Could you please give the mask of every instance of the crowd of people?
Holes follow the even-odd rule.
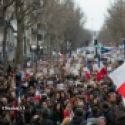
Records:
[[[85,70],[87,66],[86,62],[82,56],[77,58],[66,58],[62,60],[56,61],[38,61],[38,66],[36,71],[31,65],[30,68],[22,69],[21,67],[15,68],[9,67],[6,74],[4,73],[0,73],[0,125],[125,125],[125,108],[123,103],[122,98],[116,90],[116,87],[108,76],[108,73],[113,70],[116,66],[109,64],[107,66],[107,73],[101,80],[97,80],[96,78],[98,70],[98,65],[96,65],[96,61],[94,60],[89,63],[88,69],[91,73],[87,75]]]

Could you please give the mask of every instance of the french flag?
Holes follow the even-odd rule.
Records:
[[[98,71],[96,75],[96,79],[97,81],[101,81],[107,74],[107,69],[103,64],[101,61],[100,64]]]
[[[83,68],[85,79],[88,80],[91,78],[91,74],[89,69],[86,67]]]
[[[29,80],[30,76],[31,75],[27,72],[26,71],[24,75],[24,79],[25,81]]]
[[[109,74],[109,76],[116,86],[117,91],[121,96],[125,98],[125,63],[123,64],[115,70]]]
[[[36,90],[34,98],[34,100],[39,102],[41,99],[41,92],[40,94],[39,90]]]

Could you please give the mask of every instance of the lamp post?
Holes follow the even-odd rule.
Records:
[[[95,53],[95,58],[99,57],[98,56],[98,41],[96,40],[94,40]]]
[[[97,40],[94,40],[95,53],[95,58],[97,59],[99,67],[100,67],[101,56],[100,58],[101,55],[98,53],[98,48],[100,48],[100,47]]]
[[[69,52],[69,56],[71,56],[71,41],[67,41],[67,51]]]
[[[32,57],[33,62],[35,62],[35,52],[37,48],[37,46],[35,45],[31,45]]]
[[[124,49],[124,61],[125,59],[125,40],[123,41]]]
[[[37,71],[38,64],[39,56],[39,45],[38,34],[37,35],[37,45],[36,52],[37,56],[36,63],[36,73]]]
[[[17,41],[17,32],[13,32],[14,40],[14,54],[15,56],[16,51]],[[13,60],[14,65],[16,65],[15,61],[15,57],[14,56]]]

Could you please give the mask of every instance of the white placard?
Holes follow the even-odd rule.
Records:
[[[60,90],[64,90],[65,89],[65,85],[63,84],[57,84],[57,89]]]
[[[54,75],[55,73],[53,68],[52,67],[49,71],[50,76]]]

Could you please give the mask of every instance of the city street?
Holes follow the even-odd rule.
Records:
[[[71,1],[73,0],[1,0],[0,3],[0,125],[125,125],[125,22],[125,1],[123,0],[77,0]]]

